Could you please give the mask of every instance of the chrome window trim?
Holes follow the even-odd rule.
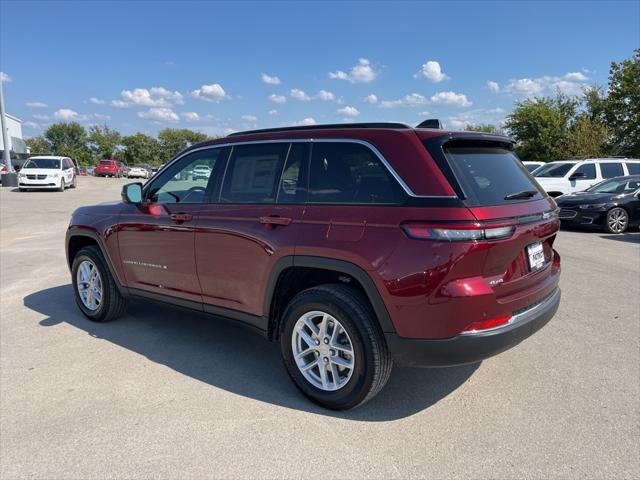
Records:
[[[353,143],[363,145],[372,151],[402,188],[408,196],[415,198],[459,198],[455,195],[417,195],[406,183],[377,148],[367,141],[359,139],[345,138],[310,138],[278,139],[242,141],[208,145],[190,150],[178,155],[172,160],[166,163],[164,167],[157,172],[155,176],[158,176],[167,168],[185,156],[199,151],[216,148],[232,147],[241,145],[274,143]],[[145,186],[145,190],[153,184],[153,178]]]

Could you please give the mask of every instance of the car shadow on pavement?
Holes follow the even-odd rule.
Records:
[[[125,316],[113,322],[103,324],[91,322],[82,315],[75,303],[71,284],[38,291],[25,297],[24,306],[47,317],[39,322],[43,327],[53,327],[66,323],[84,331],[93,337],[103,339],[145,356],[150,360],[213,386],[257,400],[312,413],[359,421],[389,421],[407,417],[430,407],[459,387],[475,372],[480,363],[457,367],[427,369],[395,368],[387,385],[379,395],[361,407],[347,412],[334,412],[315,405],[305,398],[290,381],[280,358],[278,345],[269,341],[241,326],[216,319],[204,314],[144,301],[131,301]]]
[[[622,242],[640,244],[640,233],[635,233],[627,232],[622,234],[600,234],[600,238]]]

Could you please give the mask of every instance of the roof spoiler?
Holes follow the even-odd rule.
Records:
[[[416,128],[420,128],[439,129],[443,129],[443,125],[439,119],[427,119],[416,126]]]

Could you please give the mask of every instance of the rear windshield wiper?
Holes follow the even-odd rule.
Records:
[[[530,198],[534,196],[539,193],[538,191],[530,190],[528,191],[523,191],[510,194],[506,195],[503,200],[508,200],[523,199]]]

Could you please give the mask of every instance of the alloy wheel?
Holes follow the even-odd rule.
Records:
[[[625,231],[627,227],[628,221],[628,216],[625,210],[620,208],[615,208],[610,211],[607,220],[609,228],[612,232],[617,233],[621,233]]]
[[[355,358],[353,344],[345,328],[334,316],[322,311],[311,311],[301,316],[295,324],[292,335],[292,349],[295,362],[300,372],[307,381],[315,387],[324,391],[335,391],[345,386],[351,378],[354,370]]]
[[[100,307],[103,296],[103,285],[101,276],[95,264],[89,260],[83,260],[78,267],[76,276],[78,293],[83,304],[88,310],[95,311]]]

